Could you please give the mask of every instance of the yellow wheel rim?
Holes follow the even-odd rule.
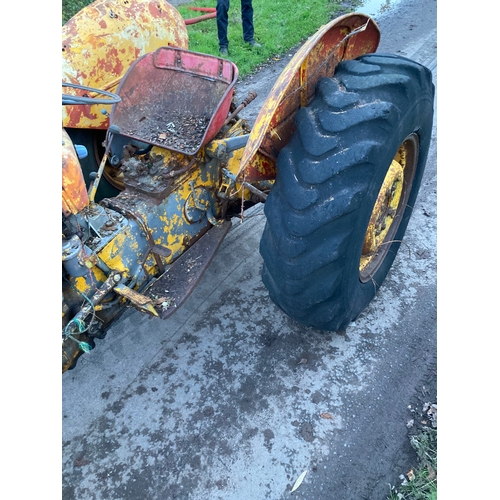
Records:
[[[366,282],[372,279],[375,273],[384,260],[390,247],[404,214],[412,186],[418,158],[418,138],[417,134],[410,134],[400,146],[388,169],[371,213],[362,248],[359,267],[361,281]]]
[[[114,167],[108,162],[107,162],[104,168],[103,175],[107,182],[116,189],[122,191],[124,190],[123,173],[119,169]],[[93,138],[93,151],[88,153],[94,155],[96,164],[99,166],[102,160],[104,154],[104,150],[103,142],[106,136],[105,131],[97,131]]]
[[[112,186],[121,191],[123,191],[125,187],[123,181],[124,177],[122,172],[108,164],[106,164],[104,168],[103,176]]]

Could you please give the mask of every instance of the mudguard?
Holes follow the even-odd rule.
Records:
[[[276,175],[276,160],[280,151],[289,141],[295,129],[294,118],[299,108],[307,106],[313,99],[317,82],[320,78],[333,76],[336,66],[343,60],[354,59],[362,55],[376,51],[380,38],[380,31],[374,20],[367,15],[356,13],[338,17],[322,27],[299,49],[279,77],[268,96],[255,122],[241,160],[239,175],[249,182],[274,179]]]
[[[88,204],[89,200],[83,176],[77,154],[73,144],[69,136],[66,131],[62,128],[62,214],[66,217],[70,215],[76,215]]]

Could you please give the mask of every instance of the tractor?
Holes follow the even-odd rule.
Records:
[[[163,0],[97,0],[76,15],[62,27],[62,95],[63,113],[62,146],[62,372],[74,367],[79,356],[89,351],[128,306],[149,316],[165,319],[178,310],[199,281],[230,228],[232,219],[254,204],[263,202],[266,221],[261,239],[262,279],[273,302],[294,320],[309,327],[330,331],[344,330],[370,303],[389,271],[405,233],[419,189],[430,143],[433,118],[434,87],[429,69],[402,56],[376,53],[381,32],[373,19],[361,13],[346,14],[324,25],[301,46],[278,78],[251,127],[239,114],[256,96],[251,92],[240,104],[234,101],[239,68],[230,60],[189,50],[186,23],[174,6]]]

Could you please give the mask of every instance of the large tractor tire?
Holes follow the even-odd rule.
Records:
[[[371,54],[357,59],[340,63],[333,77],[322,79],[318,84],[315,98],[307,108],[300,109],[296,116],[296,132],[278,157],[276,182],[265,203],[266,224],[261,241],[260,251],[264,261],[262,278],[274,303],[301,324],[329,331],[342,330],[362,312],[372,299],[388,273],[405,233],[420,186],[431,138],[433,115],[434,88],[430,71],[417,63],[399,56]]]

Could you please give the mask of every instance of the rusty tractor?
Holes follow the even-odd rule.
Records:
[[[434,87],[429,69],[403,57],[376,53],[380,34],[374,19],[359,13],[344,15],[323,26],[299,49],[275,83],[252,128],[239,114],[256,96],[251,93],[240,105],[233,100],[239,69],[229,60],[188,50],[187,26],[175,8],[163,0],[98,0],[75,15],[63,28],[62,229],[62,372],[73,367],[80,355],[95,347],[94,338],[103,338],[108,327],[128,305],[152,317],[166,318],[178,310],[207,268],[231,225],[231,218],[250,205],[263,201],[266,223],[259,248],[263,259],[262,278],[274,303],[294,320],[311,327],[332,331],[344,330],[371,301],[389,271],[407,227],[421,181],[430,142],[433,114]]]

